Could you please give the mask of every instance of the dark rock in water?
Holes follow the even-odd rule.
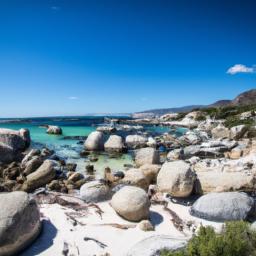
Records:
[[[86,172],[90,174],[94,172],[94,166],[92,165],[86,165],[85,170],[86,168]]]
[[[75,171],[77,167],[77,164],[75,163],[67,163],[66,166],[67,171]]]
[[[114,173],[113,171],[113,176],[115,176],[115,177],[123,179],[125,175],[124,174],[122,171],[115,171]]]
[[[93,162],[97,162],[98,161],[98,157],[94,156],[89,156],[89,161]]]
[[[80,156],[82,157],[86,157],[91,154],[89,153],[91,152],[85,151],[87,150],[83,150],[80,152]]]
[[[84,142],[81,140],[77,142],[77,145],[83,145]]]
[[[135,167],[131,164],[124,164],[122,165],[126,168],[132,168]]]
[[[83,145],[83,141],[87,139],[87,136],[65,136],[61,139],[66,140],[77,140],[82,141],[82,143]]]
[[[14,255],[18,255],[20,251],[29,245],[39,235],[41,227],[40,218],[40,214],[36,202],[32,199],[30,199],[28,194],[24,192],[18,191],[17,192],[5,193],[1,193],[0,198],[0,239],[0,256]]]
[[[220,193],[210,193],[203,196],[198,199],[192,206],[190,211],[191,215],[208,220],[213,221],[218,221],[222,222],[225,221],[240,220],[244,220],[248,219],[252,213],[254,206],[254,202],[253,198],[249,197],[247,194],[238,192],[224,192]]]

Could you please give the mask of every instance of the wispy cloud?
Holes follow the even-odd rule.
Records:
[[[227,70],[227,73],[233,75],[239,73],[252,73],[256,72],[255,66],[251,67],[248,67],[242,64],[237,64],[231,67]]]
[[[60,7],[58,6],[51,6],[51,8],[50,6],[51,10],[55,11],[59,11],[60,9]]]
[[[79,98],[75,96],[71,96],[67,98],[70,100],[78,100]]]

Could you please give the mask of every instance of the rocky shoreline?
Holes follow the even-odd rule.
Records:
[[[112,170],[107,166],[101,175],[96,175],[93,164],[87,165],[84,173],[76,172],[76,163],[67,163],[53,151],[46,148],[40,150],[30,148],[31,141],[29,131],[25,129],[17,131],[0,128],[0,200],[5,203],[0,211],[0,235],[0,255],[13,255],[22,250],[35,240],[41,226],[39,210],[51,218],[53,209],[62,214],[59,206],[63,207],[62,213],[67,213],[67,208],[73,212],[65,217],[79,227],[79,231],[88,220],[87,225],[103,224],[101,220],[92,220],[82,211],[89,207],[94,207],[93,215],[101,214],[103,221],[116,220],[120,223],[112,224],[111,230],[103,226],[98,232],[109,232],[110,237],[114,238],[113,230],[121,230],[122,234],[132,234],[130,244],[122,254],[117,254],[114,243],[109,247],[90,245],[94,254],[79,254],[83,255],[139,255],[142,244],[135,245],[135,241],[146,245],[150,243],[152,249],[142,255],[154,255],[151,253],[167,247],[171,250],[183,246],[199,227],[201,223],[217,227],[225,221],[234,220],[245,220],[253,222],[255,218],[256,160],[256,139],[252,130],[256,128],[241,123],[227,128],[225,119],[215,118],[207,115],[202,111],[193,111],[186,114],[169,114],[156,118],[124,120],[111,120],[111,125],[101,126],[84,139],[84,148],[81,152],[81,156],[90,158],[91,162],[97,161],[97,152],[116,155],[130,151],[134,156],[134,166],[127,166],[120,170]],[[143,131],[143,125],[157,125],[171,127],[187,127],[182,136],[166,133],[149,135]],[[47,125],[47,133],[57,135],[62,133],[61,127]],[[255,121],[255,115],[245,111],[235,118]],[[155,215],[160,215],[164,224],[158,223],[152,211],[158,209]],[[26,228],[16,228],[26,223],[31,219],[33,224]],[[148,234],[153,235],[156,242],[147,242]],[[65,254],[55,247],[54,252],[58,255]],[[170,237],[180,234],[180,242]],[[173,221],[166,221],[167,212]],[[82,244],[77,244],[78,249],[84,248]],[[9,223],[7,219],[14,220]],[[60,225],[57,220],[55,225]],[[14,243],[18,239],[20,243]]]

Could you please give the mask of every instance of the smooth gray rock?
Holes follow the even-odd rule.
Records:
[[[34,156],[33,158],[26,163],[26,166],[23,172],[25,176],[26,176],[37,170],[42,164],[43,162],[42,158],[39,156]]]
[[[237,139],[237,140],[243,137],[243,136],[246,132],[249,129],[244,125],[237,125],[239,126],[235,126],[230,129],[230,138],[233,139]]]
[[[41,226],[40,219],[40,213],[35,201],[30,199],[27,193],[19,191],[8,193],[0,193],[0,198],[0,256],[18,255],[18,253],[30,244],[36,238],[40,231]]]
[[[138,135],[129,135],[127,136],[125,141],[128,147],[133,149],[145,147],[147,143],[148,139],[144,136]]]
[[[159,191],[168,193],[172,196],[177,197],[186,197],[190,195],[193,189],[195,179],[195,175],[193,171],[191,169],[189,164],[184,161],[180,160],[176,161],[168,162],[165,162],[163,165],[158,174],[157,179],[157,184]]]
[[[85,142],[84,145],[86,149],[86,150],[91,151],[99,151],[103,149],[104,145],[104,134],[102,132],[98,131],[93,131],[95,132],[90,133]]]
[[[121,216],[126,219],[130,221],[140,221],[149,217],[149,211],[150,203],[148,197],[148,196],[144,190],[140,188],[132,186],[124,186],[124,187],[117,191],[113,196],[111,201],[111,205],[116,212]]]
[[[181,249],[185,247],[187,243],[188,242],[184,239],[179,239],[175,237],[166,235],[155,235],[144,239],[140,241],[136,244],[130,249],[128,251],[125,255],[126,256],[160,256],[160,252],[163,250],[176,251]]]
[[[96,180],[97,181],[92,181],[84,184],[80,189],[80,196],[85,202],[90,203],[95,203],[107,200],[109,198],[110,194],[110,188],[103,182]]]
[[[254,202],[253,198],[249,197],[247,194],[239,192],[224,192],[220,193],[210,193],[203,196],[198,199],[193,205],[190,210],[191,215],[208,220],[213,221],[219,221],[219,222],[235,220],[246,220],[252,212],[254,208]]]
[[[29,130],[25,129],[20,129],[19,131],[8,129],[0,128],[0,142],[1,142],[13,148],[14,152],[15,150],[16,152],[25,150],[30,144],[30,137]]]
[[[124,151],[125,145],[124,145],[122,137],[117,135],[111,135],[108,139],[104,145],[105,151],[109,152],[120,153]]]
[[[135,162],[137,166],[138,167],[139,167],[145,164],[159,164],[160,160],[159,151],[154,148],[150,147],[145,147],[147,148],[142,148],[136,151],[135,156]]]
[[[0,162],[3,163],[10,163],[15,160],[16,156],[16,154],[12,147],[9,146],[5,144],[0,142]]]
[[[45,185],[50,182],[54,179],[56,175],[56,171],[55,168],[57,165],[55,161],[49,160],[45,160],[41,166],[38,169],[27,176],[27,180],[26,181],[23,185],[23,190],[29,192],[30,192],[40,187]]]

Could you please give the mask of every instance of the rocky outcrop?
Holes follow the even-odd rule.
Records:
[[[185,247],[187,243],[188,242],[184,239],[179,239],[176,237],[165,235],[155,235],[144,239],[140,241],[131,248],[126,254],[126,256],[152,256],[161,255],[158,253],[164,250],[171,251],[177,251]]]
[[[220,192],[233,191],[244,191],[251,192],[256,189],[255,178],[256,180],[256,167],[252,160],[251,156],[246,157],[238,159],[240,160],[216,159],[207,159],[199,161],[193,167],[196,173],[197,177],[196,188],[199,193]]]
[[[43,164],[35,171],[28,175],[26,180],[22,187],[23,190],[29,192],[30,192],[42,186],[44,186],[48,183],[52,181],[55,177],[56,173],[55,167],[57,166],[56,162],[51,160],[45,160]]]
[[[110,190],[108,186],[105,183],[98,180],[94,181],[92,181],[85,184],[80,188],[80,196],[85,202],[90,203],[94,203],[104,201],[110,196]]]
[[[120,153],[124,151],[125,147],[125,145],[124,145],[122,137],[117,135],[111,135],[108,139],[104,145],[105,151],[112,153]]]
[[[23,172],[24,175],[26,176],[37,170],[42,164],[43,163],[43,159],[39,156],[33,156],[32,159],[27,162],[25,168]]]
[[[58,135],[62,135],[62,130],[59,126],[55,126],[49,125],[46,132],[49,134]]]
[[[12,148],[16,152],[22,151],[29,147],[30,143],[30,135],[29,130],[25,129],[20,129],[19,131],[8,129],[6,129],[0,128],[0,143],[2,143]]]
[[[233,192],[228,192],[224,193],[212,193],[205,195],[201,197],[195,202],[191,208],[190,213],[194,216],[212,221],[220,221],[245,220],[248,218],[254,208],[254,200],[245,193]]]
[[[230,137],[231,139],[235,139],[237,140],[243,137],[243,136],[246,132],[247,131],[247,127],[244,125],[237,125],[239,126],[235,126],[230,129]]]
[[[85,142],[84,145],[86,149],[86,150],[91,151],[99,151],[103,149],[104,145],[104,135],[103,133],[98,131],[93,131],[95,132],[90,133]]]
[[[219,124],[219,125],[211,130],[212,136],[215,139],[229,138],[230,136],[230,130],[223,125],[224,124]]]
[[[114,194],[111,201],[111,205],[116,212],[121,216],[126,219],[130,221],[138,221],[149,218],[149,211],[150,203],[148,197],[146,193],[143,189],[137,187],[129,186],[125,186],[118,191]]]
[[[114,133],[116,130],[116,128],[111,126],[99,126],[98,128],[97,126],[97,131],[98,131],[108,134]]]
[[[0,195],[0,256],[14,255],[18,255],[18,253],[30,244],[36,238],[40,231],[41,226],[40,221],[40,215],[39,210],[34,200],[30,199],[27,193],[19,191],[20,192],[2,193]]]
[[[159,152],[159,151],[154,148],[150,147],[146,147],[148,148],[142,148],[136,151],[135,156],[135,162],[137,166],[138,167],[139,167],[146,164],[159,164],[160,159]]]
[[[157,177],[157,185],[160,192],[164,192],[168,193],[172,196],[177,197],[186,197],[190,195],[193,189],[195,179],[195,175],[193,171],[191,169],[189,164],[181,160],[177,161],[169,162],[164,163]]]
[[[126,144],[128,147],[133,149],[145,147],[148,140],[146,137],[139,135],[128,135],[126,138]]]

